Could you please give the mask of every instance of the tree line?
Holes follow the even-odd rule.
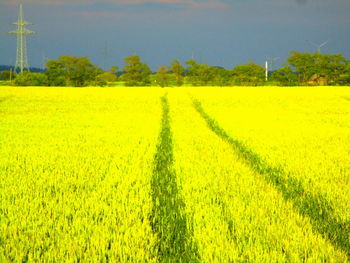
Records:
[[[350,85],[350,61],[340,54],[328,55],[317,52],[313,54],[292,51],[284,66],[273,72],[268,72],[268,81],[266,81],[265,68],[252,62],[237,66],[230,69],[199,63],[193,59],[186,61],[183,66],[178,60],[174,60],[168,65],[161,65],[156,72],[152,72],[148,65],[140,60],[140,56],[131,56],[124,59],[125,65],[121,71],[116,65],[105,72],[92,63],[87,57],[61,56],[56,60],[49,60],[46,65],[46,71],[42,73],[25,72],[21,74],[14,74],[10,71],[0,71],[0,79],[6,80],[13,79],[14,85],[23,86],[73,86],[77,87],[90,86],[106,86],[118,82],[126,86],[159,86],[163,87],[188,85],[195,86],[248,86],[271,85],[289,86],[306,85]]]

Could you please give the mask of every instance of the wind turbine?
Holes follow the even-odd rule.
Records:
[[[266,56],[266,60],[270,63],[270,68],[271,72],[273,69],[273,65],[276,60],[280,59],[280,57],[274,57],[272,58],[268,56]]]
[[[309,43],[317,48],[317,52],[320,53],[321,53],[321,48],[329,43],[330,40],[328,40],[326,41],[321,44],[316,44],[310,41],[308,41]]]

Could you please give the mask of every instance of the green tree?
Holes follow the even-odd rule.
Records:
[[[190,82],[193,86],[197,86],[200,85],[199,75],[199,71],[200,65],[193,59],[192,59],[185,62],[185,65],[187,65],[186,71],[186,75],[188,82]]]
[[[67,85],[66,81],[64,68],[63,61],[57,60],[49,60],[48,62],[47,60],[46,69],[47,69],[45,73],[47,75],[48,79],[48,85],[51,86],[65,86]]]
[[[118,81],[117,80],[117,75],[111,72],[105,72],[96,76],[96,80],[95,84],[99,86],[105,86],[109,83]]]
[[[122,78],[125,82],[126,87],[127,86],[145,86],[150,84],[150,76],[152,73],[150,69],[147,64],[141,62],[141,61],[139,56],[131,56],[124,59],[126,63],[124,70],[123,78]]]
[[[49,83],[52,86],[59,86],[64,85],[75,86],[79,87],[88,85],[91,81],[95,80],[96,76],[102,72],[94,65],[91,62],[87,57],[78,57],[62,55],[57,61],[51,60],[47,62],[47,69],[46,73],[48,77]]]
[[[309,53],[308,52],[304,53],[299,52],[295,51],[291,51],[291,55],[287,60],[288,63],[291,67],[293,71],[297,74],[299,83],[302,84],[307,83],[307,82],[315,72],[315,65],[313,56]]]
[[[15,77],[15,73],[9,70],[5,70],[5,71],[0,72],[0,80],[9,80],[11,79],[11,75],[13,80]]]
[[[108,71],[111,73],[116,75],[116,77],[119,71],[119,67],[117,66],[112,66],[110,70]]]
[[[21,74],[17,74],[14,80],[14,84],[17,86],[31,86],[32,84],[32,74],[30,72],[26,71],[25,71]]]
[[[176,86],[181,86],[183,83],[184,74],[185,70],[183,66],[181,65],[179,61],[175,59],[171,62],[170,71],[172,71],[174,75],[175,79]]]
[[[315,67],[314,71],[315,70],[314,74],[318,74],[325,77],[326,83],[326,84],[333,85],[338,85],[339,83],[340,77],[344,72],[344,71],[346,64],[346,60],[342,55],[338,54],[329,55],[325,54],[315,53],[314,55]]]
[[[63,62],[65,72],[66,80],[68,83],[70,85],[79,87],[86,86],[89,82],[94,80],[98,74],[102,72],[101,70],[100,70],[94,65],[91,62],[87,57],[62,56],[60,58]]]
[[[232,71],[233,84],[237,85],[246,85],[255,86],[260,85],[264,82],[265,78],[265,68],[261,66],[251,62],[248,63],[243,65],[239,65],[235,67]]]
[[[297,75],[293,72],[290,66],[285,66],[273,72],[271,76],[271,79],[276,81],[280,83],[281,86],[290,86],[297,85],[298,83]]]
[[[212,72],[213,78],[211,84],[214,86],[221,86],[219,87],[225,86],[229,86],[231,81],[231,75],[232,75],[230,71],[224,68],[218,67],[214,67],[212,68]]]
[[[194,86],[205,86],[210,85],[214,78],[214,72],[212,67],[206,64],[199,64],[194,60],[189,60],[184,63],[188,66],[187,69],[187,77],[189,82]]]
[[[206,64],[199,64],[198,71],[198,81],[201,86],[206,86],[210,85],[213,81],[215,74],[213,67],[212,67]]]
[[[350,61],[349,62],[348,60],[344,66],[342,74],[339,76],[338,83],[340,85],[350,85]]]
[[[48,78],[46,74],[42,73],[33,73],[26,71],[25,71],[21,74],[17,74],[15,78],[15,85],[20,86],[47,86],[48,84]]]
[[[325,54],[321,54],[318,52],[311,54],[307,52],[303,53],[292,51],[290,56],[287,61],[292,68],[293,71],[297,73],[299,82],[302,84],[318,84],[317,80],[322,78],[325,84],[336,85],[341,81],[341,77],[343,74],[346,67],[346,60],[343,56],[339,54],[329,55]]]
[[[164,87],[169,86],[169,79],[168,68],[165,66],[163,65],[158,68],[157,73],[155,77],[155,78],[157,85],[158,85],[163,88]]]
[[[49,84],[47,75],[43,73],[33,73],[29,74],[31,75],[32,86],[48,86],[48,84]]]

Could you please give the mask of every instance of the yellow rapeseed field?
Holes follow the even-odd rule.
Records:
[[[205,87],[159,88],[151,87],[129,88],[106,88],[0,87],[0,262],[349,262],[350,256],[350,87]]]

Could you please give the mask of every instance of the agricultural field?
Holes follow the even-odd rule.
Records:
[[[131,88],[118,87],[103,88],[0,87],[0,262],[350,262],[350,87],[241,87],[213,88],[206,87],[160,88],[151,87]]]

